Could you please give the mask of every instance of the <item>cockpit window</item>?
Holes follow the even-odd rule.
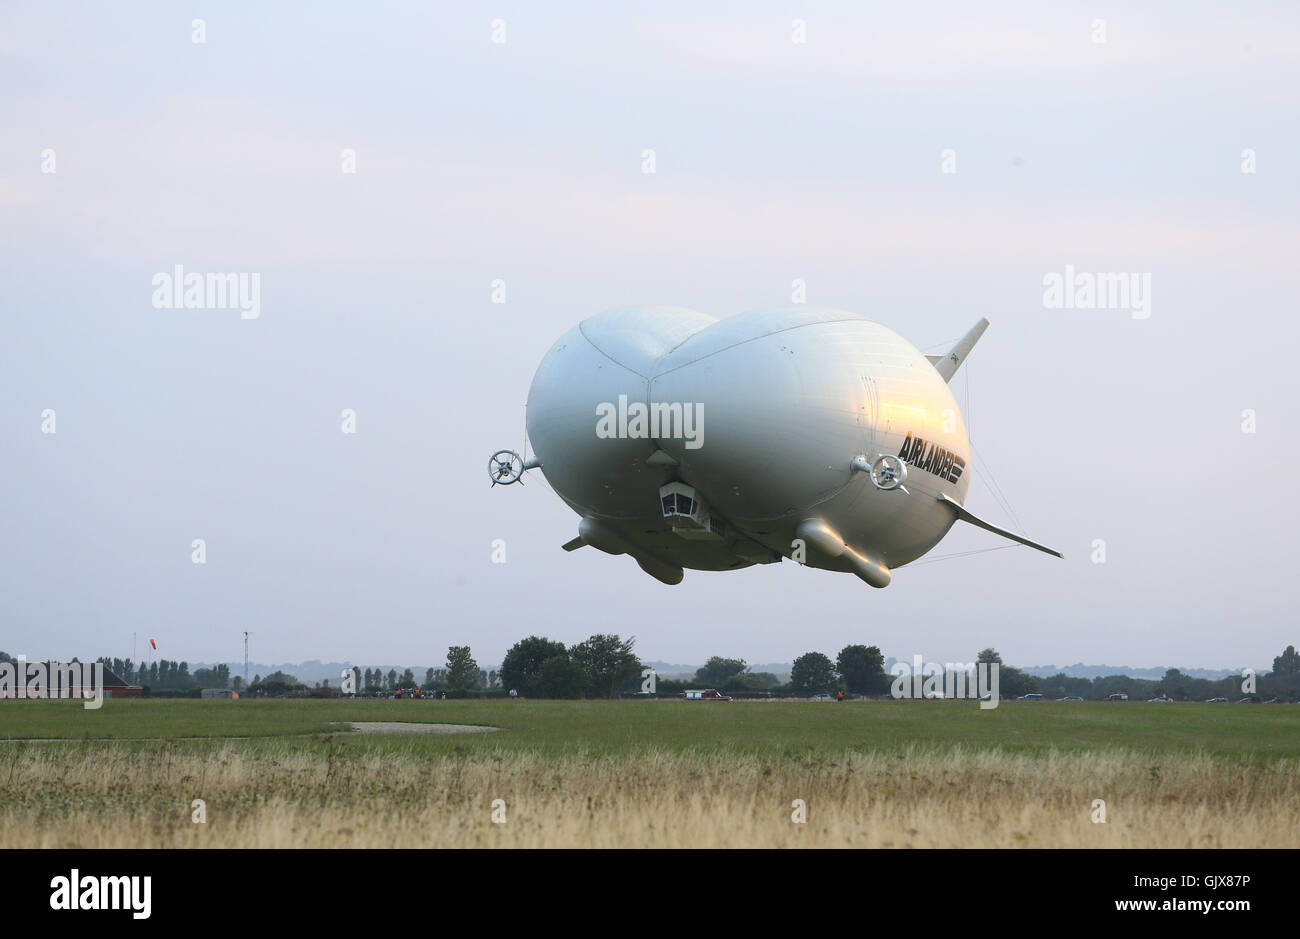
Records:
[[[696,503],[691,497],[681,493],[672,493],[661,498],[663,514],[666,518],[674,515],[691,516],[696,512]]]

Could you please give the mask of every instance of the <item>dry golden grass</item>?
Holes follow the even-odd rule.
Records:
[[[1300,765],[1294,759],[1253,766],[1195,753],[1177,758],[1130,750],[1055,752],[1033,757],[989,749],[916,747],[902,753],[847,752],[834,758],[768,758],[724,752],[650,750],[622,756],[547,756],[528,751],[488,750],[453,756],[398,750],[345,757],[278,744],[255,754],[237,743],[208,748],[30,745],[17,754],[0,754],[0,847],[483,847],[1300,847]],[[191,822],[193,799],[206,800],[207,823]],[[807,824],[792,823],[793,799],[807,803]],[[1106,800],[1107,823],[1091,822],[1094,799]],[[505,800],[506,824],[492,823],[494,799]]]

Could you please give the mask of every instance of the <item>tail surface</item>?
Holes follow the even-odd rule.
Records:
[[[937,355],[930,355],[926,356],[946,382],[950,382],[955,373],[964,361],[989,325],[989,321],[985,318],[981,318],[953,347],[947,354],[941,356]]]

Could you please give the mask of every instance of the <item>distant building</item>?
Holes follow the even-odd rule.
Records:
[[[142,697],[142,686],[128,684],[101,663],[40,661],[30,662],[22,661],[0,662],[0,699],[28,698],[46,700],[80,698],[97,687],[96,672],[105,698]]]
[[[129,685],[106,667],[103,673],[105,694],[105,698],[138,698],[142,696],[142,687],[138,685]]]
[[[203,689],[201,692],[202,699],[223,699],[236,700],[240,697],[239,692],[227,689]]]

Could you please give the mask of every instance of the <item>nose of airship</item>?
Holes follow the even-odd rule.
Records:
[[[671,348],[716,321],[712,316],[679,308],[635,308],[598,314],[566,333],[545,356],[534,377],[527,406],[527,433],[549,483],[563,498],[586,513],[622,518],[657,514],[659,488],[664,470],[650,460],[658,448],[637,412],[646,408],[651,374],[656,363]]]

